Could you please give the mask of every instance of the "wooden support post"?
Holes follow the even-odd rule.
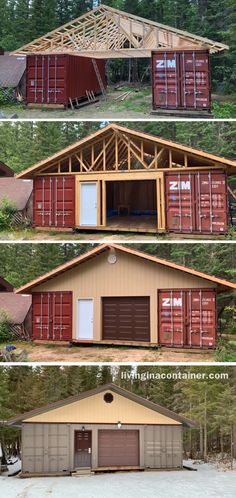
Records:
[[[105,226],[106,226],[106,181],[104,180],[102,180],[102,225]]]
[[[172,168],[172,151],[173,150],[169,149],[169,168]]]
[[[116,133],[115,138],[115,169],[118,170],[118,159],[119,161],[118,154],[118,137]]]
[[[154,165],[154,166],[156,170],[158,166],[157,159],[157,145],[155,142],[154,153],[155,158]]]
[[[105,139],[103,139],[103,171],[107,170],[106,169],[106,152],[105,143]]]
[[[93,168],[94,164],[94,145],[92,145],[91,152],[91,168]]]
[[[61,171],[61,163],[59,160],[58,167],[58,172],[60,175]]]
[[[98,181],[97,184],[97,225],[100,226],[101,224],[101,181]]]
[[[141,158],[143,162],[144,159],[144,148],[143,139],[141,142]]]
[[[187,154],[184,154],[184,167],[186,167],[187,169],[188,165],[188,158]]]
[[[128,139],[128,145],[127,149],[128,157],[128,170],[132,169],[131,168],[131,158],[130,143],[130,139]]]

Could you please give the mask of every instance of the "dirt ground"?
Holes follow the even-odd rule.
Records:
[[[116,90],[112,87],[108,87],[107,96],[106,100],[100,98],[99,102],[85,106],[77,110],[67,109],[68,110],[61,109],[33,109],[21,104],[15,104],[1,107],[0,109],[4,114],[7,120],[16,114],[18,119],[28,119],[32,120],[39,119],[60,119],[81,120],[85,119],[110,120],[119,119],[126,120],[135,119],[162,120],[167,118],[175,121],[177,117],[166,116],[161,113],[155,114],[151,114],[152,108],[152,101],[151,86],[145,85],[138,88],[123,86]],[[224,96],[212,95],[213,105],[212,118],[231,118],[236,117],[236,108],[234,96]],[[131,92],[125,100],[116,100],[119,95],[121,96],[126,90]],[[186,120],[186,117],[181,118]]]
[[[210,352],[202,353],[186,353],[170,351],[161,351],[150,348],[143,348],[103,346],[74,346],[70,347],[50,345],[37,345],[30,343],[19,342],[14,344],[16,345],[15,355],[19,354],[23,350],[27,352],[27,361],[32,362],[81,362],[117,362],[121,363],[138,362],[212,362],[214,361],[214,353]],[[1,345],[0,349],[5,346]]]

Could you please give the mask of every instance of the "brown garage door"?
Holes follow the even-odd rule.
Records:
[[[108,340],[131,341],[143,341],[150,342],[150,297],[105,297],[103,300],[103,339]]]
[[[98,467],[139,466],[139,430],[98,430]]]

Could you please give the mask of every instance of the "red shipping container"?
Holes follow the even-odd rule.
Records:
[[[44,104],[62,104],[66,106],[70,103],[70,99],[80,99],[86,97],[86,91],[92,91],[96,94],[100,94],[101,91],[97,76],[91,58],[82,57],[65,54],[57,54],[53,55],[27,55],[26,82],[27,92],[26,97],[27,103]],[[96,59],[97,64],[104,86],[106,86],[105,64],[105,60]]]
[[[65,176],[54,176],[35,177],[34,181],[34,226],[43,227],[50,227],[73,228],[75,225],[75,177],[71,175]]]
[[[165,51],[156,51],[152,52],[152,80],[153,108],[154,110],[159,108],[168,109],[203,110],[209,111],[211,107],[210,84],[210,76],[209,53],[207,50],[183,50],[181,51],[167,50]]]
[[[41,292],[32,294],[32,308],[33,330],[33,339],[44,340],[54,340],[56,341],[71,340],[72,336],[72,292]]]
[[[207,171],[206,172],[176,173],[165,173],[166,216],[167,230],[174,232],[187,233],[203,233],[207,234],[216,233],[225,233],[228,228],[227,201],[227,183],[225,171]]]
[[[160,290],[158,293],[158,316],[159,328],[158,343],[165,346],[176,347],[214,348],[216,340],[216,294],[214,290],[203,289],[171,290]]]

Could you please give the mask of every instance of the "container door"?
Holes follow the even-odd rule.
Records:
[[[59,176],[54,178],[55,185],[54,186],[54,206],[55,216],[54,218],[56,227],[73,227],[75,224],[75,178],[72,176]]]
[[[207,172],[205,173],[196,173],[195,178],[196,204],[196,228],[198,232],[213,233],[226,232],[228,227],[227,216],[227,186],[225,174],[224,172]]]
[[[187,304],[188,326],[187,336],[188,338],[188,345],[191,347],[208,348],[212,348],[215,346],[216,326],[216,296],[214,291],[210,290],[198,290],[189,290],[187,293]]]
[[[155,53],[153,56],[153,107],[175,109],[179,107],[179,78],[178,55],[174,52],[166,52]]]
[[[209,60],[209,55],[207,51],[203,52],[201,51],[185,51],[179,54],[180,60],[180,64],[181,78],[180,82],[181,94],[181,105],[183,108],[200,110],[205,109],[210,109],[210,101]]]
[[[32,298],[33,326],[33,339],[46,340],[53,340],[57,341],[64,340],[70,340],[72,336],[72,292],[42,292],[40,293],[33,293]]]
[[[46,99],[47,103],[54,104],[63,104],[67,102],[66,93],[66,57],[62,55],[51,55],[47,57],[47,65],[46,70],[47,78],[45,90]]]
[[[40,55],[28,55],[27,58],[27,102],[30,103],[41,103],[41,104],[45,102],[45,93],[44,89],[45,79],[45,57]]]
[[[77,339],[90,340],[94,339],[93,338],[93,331],[94,311],[93,300],[91,299],[79,299],[78,301],[77,314],[78,314],[77,319]]]
[[[52,177],[38,177],[34,179],[34,222],[35,226],[46,227],[54,226],[53,198],[53,181]]]
[[[84,182],[80,184],[80,226],[97,226],[97,183],[84,183]]]
[[[75,468],[87,468],[91,467],[92,445],[92,436],[91,431],[75,431],[75,454],[74,458],[75,462]]]
[[[195,227],[194,198],[194,174],[189,174],[167,173],[165,176],[166,206],[166,213],[167,229],[174,232],[193,232]]]
[[[162,345],[176,347],[184,347],[186,339],[186,314],[185,295],[183,290],[159,290],[158,307],[159,319],[158,317],[159,326],[158,343]]]

